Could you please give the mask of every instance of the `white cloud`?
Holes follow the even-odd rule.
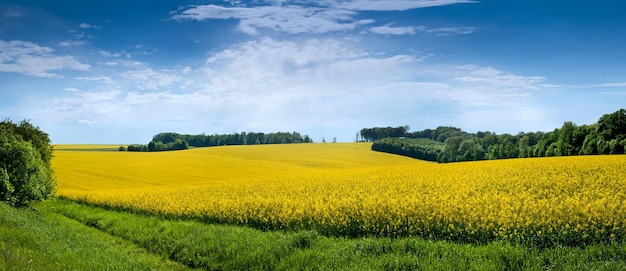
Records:
[[[101,55],[105,57],[109,57],[114,58],[120,57],[122,55],[119,53],[112,53],[108,51],[101,50],[101,51],[97,52]]]
[[[43,113],[50,124],[54,125],[64,123],[75,123],[94,124],[97,119],[107,118],[112,115],[116,115],[124,111],[124,108],[118,108],[115,102],[123,92],[116,90],[97,92],[75,91],[68,92],[69,95],[58,98],[51,99],[43,110],[42,115]]]
[[[469,34],[475,31],[475,27],[456,27],[434,28],[430,28],[423,26],[414,26],[394,27],[390,24],[386,24],[388,25],[374,27],[370,28],[370,31],[377,34],[390,35],[399,35],[416,34],[417,32],[430,33],[441,36],[457,34]]]
[[[546,79],[545,77],[537,76],[522,76],[510,74],[504,72],[490,67],[480,67],[472,65],[456,67],[456,69],[462,74],[455,78],[456,81],[475,84],[485,87],[491,87],[500,89],[504,91],[531,90],[537,90],[542,88],[542,84]]]
[[[413,9],[441,6],[463,3],[475,3],[478,1],[464,0],[351,0],[347,1],[339,1],[334,7],[351,10],[370,11],[401,11]]]
[[[101,29],[101,27],[96,25],[93,25],[85,23],[81,23],[80,25],[79,23],[79,27],[83,29]]]
[[[50,71],[57,71],[69,69],[72,70],[80,70],[85,71],[91,69],[90,65],[82,63],[73,57],[65,55],[55,55],[52,48],[40,46],[34,43],[16,40],[12,41],[6,41],[0,40],[0,72],[12,72],[41,77],[59,77]]]
[[[402,70],[408,64],[420,61],[417,57],[409,56],[376,57],[370,53],[355,48],[345,41],[330,39],[319,40],[313,39],[303,42],[277,41],[269,38],[265,38],[260,40],[243,43],[213,55],[206,60],[212,79],[212,89],[221,89],[227,92],[246,90],[251,91],[246,95],[263,96],[271,94],[271,99],[283,100],[298,96],[321,96],[360,92],[373,86],[380,85],[382,81],[393,80],[399,77],[406,76],[407,72]]]
[[[474,32],[476,28],[472,27],[444,27],[440,28],[425,29],[422,31],[429,33],[433,33],[440,36],[458,34],[469,34]]]
[[[119,52],[113,52],[102,50],[98,51],[98,55],[99,54],[104,57],[111,58],[118,58],[123,57],[127,59],[130,59],[134,57],[134,56],[151,55],[157,51],[156,49],[150,50],[142,50],[144,47],[141,45],[137,45],[132,47],[128,48],[130,50],[122,50]]]
[[[419,84],[404,87],[387,85],[386,80],[402,80],[408,76],[406,66],[420,61],[420,57],[408,56],[378,56],[358,49],[341,40],[310,40],[301,42],[281,41],[265,38],[260,40],[243,43],[213,54],[207,60],[206,67],[195,69],[186,67],[176,70],[161,70],[147,69],[124,72],[119,75],[129,80],[118,84],[128,83],[131,87],[97,92],[70,92],[64,97],[54,100],[45,115],[61,123],[75,123],[81,120],[91,120],[94,126],[111,125],[157,126],[169,130],[183,131],[180,125],[199,124],[203,127],[219,127],[219,131],[206,128],[205,132],[224,132],[251,130],[259,131],[298,130],[308,134],[304,126],[311,125],[318,127],[340,127],[342,121],[372,110],[365,103],[383,102],[388,103],[395,99],[391,93],[404,91]],[[346,107],[347,98],[353,96],[349,103],[356,103],[353,111]],[[339,121],[334,124],[330,122],[333,117]],[[142,91],[132,91],[135,87]],[[433,86],[426,84],[420,87]],[[188,85],[188,89],[180,88]],[[371,117],[373,112],[366,114]]]
[[[142,70],[137,70],[127,71],[120,74],[123,78],[131,79],[136,88],[143,90],[149,89],[152,90],[158,90],[164,88],[168,88],[176,84],[177,88],[182,86],[193,83],[192,82],[179,75],[175,74],[178,72],[171,70],[166,70],[156,71],[150,68],[147,68]]]
[[[366,0],[364,1],[323,1],[311,6],[311,3],[292,1],[267,2],[257,6],[248,7],[244,6],[235,6],[227,7],[216,5],[205,5],[191,6],[171,14],[171,19],[182,20],[235,19],[239,20],[238,30],[251,35],[258,35],[260,28],[294,34],[301,33],[324,33],[338,31],[354,30],[358,26],[374,23],[372,19],[356,20],[359,11],[397,11],[462,3],[471,3],[475,1],[459,0],[396,0],[388,1]],[[392,28],[388,26],[373,27],[371,32],[389,34],[408,34],[412,31],[410,27],[400,28]],[[468,33],[473,30],[457,28],[440,28],[436,33]]]
[[[76,47],[84,45],[86,42],[87,41],[79,40],[67,40],[58,43],[58,46],[63,47]]]
[[[388,25],[384,25],[386,26],[382,26],[374,27],[370,28],[370,31],[378,34],[385,34],[400,35],[411,34],[415,34],[415,28],[413,27],[392,27]]]
[[[94,123],[94,121],[92,120],[85,119],[81,119],[77,121],[79,122],[77,123],[82,124],[93,125]]]
[[[227,49],[211,53],[203,67],[185,67],[163,70],[147,68],[122,72],[108,91],[68,91],[64,97],[53,100],[50,105],[40,107],[50,111],[44,114],[59,123],[76,123],[82,120],[89,120],[92,128],[113,126],[146,134],[147,139],[155,133],[164,131],[222,133],[238,131],[298,131],[309,134],[319,141],[321,137],[350,136],[362,128],[380,125],[410,125],[416,128],[433,128],[439,125],[454,125],[465,129],[484,130],[497,126],[516,132],[522,127],[538,127],[537,122],[549,113],[534,105],[535,93],[544,88],[546,78],[538,76],[521,76],[492,68],[469,65],[457,67],[435,66],[425,61],[421,55],[388,55],[362,50],[350,41],[338,39],[312,39],[301,41],[284,41],[267,38],[237,44]]]
[[[4,9],[2,13],[4,18],[14,19],[18,19],[23,17],[26,12],[26,10],[22,8],[15,6],[13,7],[8,7]]]
[[[626,82],[614,82],[610,83],[603,83],[595,84],[579,85],[576,87],[583,88],[605,88],[622,87],[626,87]]]
[[[352,18],[355,12],[344,10],[334,10],[319,8],[296,6],[262,6],[250,8],[242,7],[225,7],[214,5],[206,5],[193,7],[183,11],[179,14],[174,15],[172,18],[176,20],[195,20],[218,19],[240,19],[238,29],[243,32],[252,35],[258,34],[257,28],[265,28],[294,34],[307,32],[320,33],[335,31],[351,30],[363,22],[355,22]]]
[[[76,77],[73,79],[87,81],[99,82],[108,84],[112,84],[116,82],[111,78],[107,76],[99,76],[95,77]]]

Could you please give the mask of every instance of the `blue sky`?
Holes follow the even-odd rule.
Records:
[[[335,137],[340,141],[353,141],[357,132],[364,127],[409,125],[413,131],[440,126],[455,126],[471,132],[486,131],[515,134],[520,131],[550,131],[568,120],[580,125],[594,123],[603,114],[626,107],[626,1],[379,0],[265,1],[0,1],[0,117],[16,121],[27,119],[48,133],[54,143],[147,143],[155,133],[168,131],[193,134],[206,133],[297,131],[309,135],[317,142]]]

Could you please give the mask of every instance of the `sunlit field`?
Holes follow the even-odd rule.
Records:
[[[106,144],[60,144],[56,145],[53,145],[54,150],[57,151],[119,151],[119,149],[120,145]]]
[[[368,143],[345,144],[310,144],[231,146],[193,149],[184,151],[152,153],[57,151],[53,163],[58,179],[58,195],[69,199],[126,210],[154,213],[170,217],[194,218],[202,221],[243,225],[266,229],[313,229],[327,235],[346,236],[414,236],[477,243],[500,240],[543,245],[564,244],[575,245],[624,241],[626,210],[626,155],[519,159],[439,164],[371,151]]]
[[[248,182],[282,176],[298,176],[368,168],[382,168],[394,166],[411,165],[418,163],[429,163],[395,155],[374,152],[370,151],[370,144],[354,143],[356,144],[305,144],[229,146],[191,149],[185,151],[163,152],[98,152],[66,151],[77,147],[66,148],[65,145],[57,145],[53,165],[59,180],[58,189],[61,196],[73,190],[91,191],[137,187],[171,185],[178,187],[192,185],[206,185],[218,182],[237,180]]]

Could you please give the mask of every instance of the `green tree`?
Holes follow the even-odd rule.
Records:
[[[445,146],[443,150],[439,155],[438,160],[440,162],[453,162],[458,161],[457,158],[459,158],[458,152],[460,148],[461,144],[465,139],[465,137],[461,136],[456,136],[452,137],[446,138],[445,143],[444,141]],[[470,149],[471,151],[471,146],[468,146]]]
[[[597,132],[603,139],[608,140],[616,138],[621,136],[622,137],[626,136],[626,109],[621,109],[613,113],[603,115],[599,120],[597,124]]]
[[[56,181],[54,177],[54,173],[50,165],[50,161],[52,157],[52,149],[48,135],[31,124],[27,121],[22,121],[17,125],[8,120],[0,122],[0,200],[6,201],[15,206],[25,206],[33,202],[42,200],[53,194],[56,187]]]
[[[56,186],[56,182],[52,174],[50,166],[43,161],[38,151],[33,147],[31,143],[23,140],[14,139],[5,141],[0,144],[0,200],[6,201],[15,206],[25,206],[35,201],[39,201],[46,198],[54,192]]]
[[[462,141],[457,150],[457,156],[456,161],[465,161],[478,160],[473,156],[474,142],[472,139],[467,139],[463,141]]]
[[[500,142],[501,148],[499,149],[498,158],[504,159],[505,158],[515,158],[519,156],[519,149],[517,145],[517,139],[513,136],[509,134],[504,134],[500,136]]]
[[[0,168],[0,201],[9,201],[15,190],[14,186],[10,183],[10,178],[7,171],[4,168]]]
[[[576,125],[569,121],[564,123],[560,131],[557,143],[557,149],[555,153],[557,155],[566,156],[573,155],[577,154],[576,144],[574,139],[574,132],[578,129]]]
[[[583,144],[579,152],[579,154],[585,155],[598,154],[598,144],[597,146],[598,139],[595,128],[591,127],[588,134],[586,135],[584,139]]]
[[[626,139],[626,109],[621,109],[613,113],[603,115],[598,121],[596,129],[597,134],[600,140],[598,140],[598,150],[600,154],[609,154],[624,153],[624,145],[620,143]]]
[[[622,143],[622,140],[616,139],[611,139],[613,140],[609,141],[609,153],[612,154],[623,154],[624,152],[624,147]]]
[[[150,152],[157,151],[156,144],[157,146],[157,142],[153,140],[151,141],[150,141],[148,145],[148,149]],[[160,140],[159,143],[160,141],[162,145],[162,143]]]
[[[45,163],[49,164],[53,155],[53,148],[50,142],[48,134],[42,131],[37,127],[33,126],[29,121],[23,119],[19,124],[15,126],[15,134],[19,135],[22,139],[26,141],[31,143],[34,149],[39,153],[41,158]]]
[[[518,142],[519,148],[519,158],[525,158],[530,156],[531,155],[530,146],[529,148],[530,139],[528,135],[524,135]]]
[[[189,148],[189,144],[185,141],[180,139],[176,139],[172,145],[172,147],[167,149],[170,150],[182,150],[187,149]]]

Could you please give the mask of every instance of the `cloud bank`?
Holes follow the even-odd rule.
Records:
[[[70,70],[78,70],[85,71],[89,70],[92,66],[83,63],[71,56],[65,55],[55,55],[53,48],[40,46],[34,43],[17,40],[11,41],[0,40],[0,72],[7,72],[18,73],[40,77],[56,77],[60,76],[51,71]]]
[[[172,13],[170,19],[181,21],[186,20],[233,19],[239,20],[238,28],[241,32],[251,35],[259,35],[259,29],[269,29],[290,34],[309,33],[322,33],[353,30],[357,27],[374,23],[372,18],[360,18],[360,11],[399,11],[456,4],[473,3],[475,1],[459,0],[395,0],[391,1],[369,0],[361,0],[359,1],[294,1],[262,2],[256,6],[234,5],[230,6],[210,5],[199,5],[187,7]],[[372,32],[398,35],[398,32],[412,32],[407,28],[393,28],[386,26],[372,27]],[[433,32],[450,34],[459,33],[465,34],[473,31],[468,28],[442,28]]]
[[[46,115],[60,127],[71,124],[88,124],[92,126],[122,125],[125,130],[147,129],[155,133],[169,131],[196,133],[228,133],[238,131],[263,131],[294,130],[309,134],[319,141],[324,136],[328,138],[350,135],[362,128],[377,125],[414,125],[418,123],[430,128],[434,125],[456,125],[469,129],[487,126],[484,122],[497,122],[506,127],[519,127],[525,123],[529,126],[544,112],[532,106],[533,94],[546,88],[544,77],[515,75],[489,67],[468,66],[432,68],[420,54],[388,56],[366,51],[343,39],[311,39],[300,41],[278,40],[267,37],[257,40],[239,43],[223,50],[210,53],[202,67],[160,70],[148,68],[139,68],[117,73],[114,77],[77,78],[81,80],[98,80],[109,83],[100,90],[83,91],[69,86],[64,96],[52,100],[41,113]],[[441,123],[450,115],[458,116],[460,123]],[[447,108],[448,112],[436,112],[433,108]],[[190,126],[198,130],[189,131]]]

